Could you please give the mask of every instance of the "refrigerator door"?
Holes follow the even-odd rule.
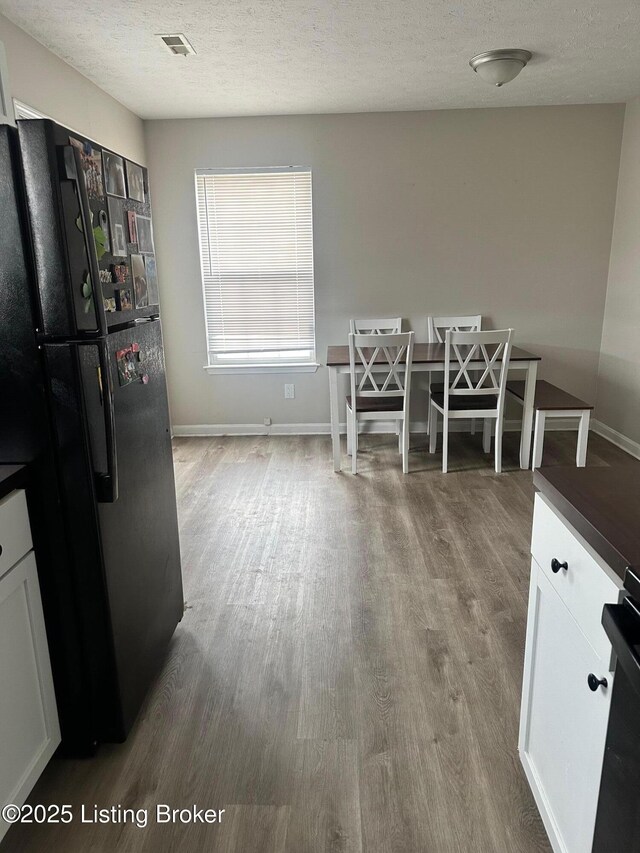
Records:
[[[183,597],[175,488],[161,326],[156,319],[110,334],[107,339],[108,358],[114,392],[114,409],[118,462],[119,491],[117,501],[99,503],[99,519],[125,733],[129,731],[146,693],[162,662],[170,639],[183,614]],[[130,373],[123,377],[127,365]]]
[[[109,334],[107,339],[45,346],[57,430],[66,514],[81,571],[76,583],[88,637],[96,700],[98,741],[124,741],[165,656],[167,645],[184,612],[175,493],[160,321],[150,321]],[[119,488],[116,500],[100,498],[100,480],[108,471],[110,454],[106,411],[111,384]],[[120,385],[118,366],[129,352],[134,354],[135,373],[129,372],[130,383]]]
[[[49,120],[28,120],[18,122],[18,127],[30,228],[34,255],[35,276],[38,305],[38,332],[46,338],[73,338],[78,336],[103,334],[107,329],[101,289],[91,213],[78,149],[69,144],[67,134],[62,145],[57,126]]]
[[[72,339],[102,335],[110,328],[158,314],[157,276],[155,262],[147,174],[146,169],[102,148],[92,141],[48,120],[18,121],[18,127],[34,253],[39,310],[38,330],[44,339]]]
[[[77,625],[81,640],[83,668],[77,679],[87,707],[83,719],[80,715],[78,702],[71,710],[71,721],[76,728],[71,747],[74,751],[90,751],[98,741],[121,740],[123,727],[119,686],[117,679],[109,600],[105,580],[94,474],[101,471],[100,462],[94,461],[96,436],[90,433],[103,414],[99,393],[94,391],[100,378],[97,369],[90,373],[91,364],[100,365],[99,350],[101,341],[92,344],[44,344],[42,348],[58,478],[61,525],[66,534],[69,552],[67,561],[59,567],[59,576],[66,579],[68,588],[57,604],[65,623]]]

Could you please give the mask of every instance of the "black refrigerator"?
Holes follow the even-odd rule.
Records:
[[[91,752],[99,742],[124,741],[162,664],[170,640],[183,613],[181,566],[161,323],[159,314],[147,170],[48,120],[31,120],[0,128],[0,452],[0,462],[30,462],[32,477],[29,502],[64,748],[70,753]]]

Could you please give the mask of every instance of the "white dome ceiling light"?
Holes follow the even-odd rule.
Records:
[[[500,87],[514,79],[532,58],[532,53],[523,49],[499,49],[483,52],[473,57],[469,63],[471,67],[482,79],[491,84]]]

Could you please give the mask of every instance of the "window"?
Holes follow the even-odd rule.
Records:
[[[236,371],[258,369],[315,369],[314,279],[313,274],[312,187],[310,170],[292,167],[276,169],[231,170],[197,170],[196,175],[196,195],[208,354],[208,368]]]

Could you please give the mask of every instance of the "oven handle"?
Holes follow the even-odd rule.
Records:
[[[633,646],[640,646],[640,611],[626,598],[622,604],[606,604],[603,609],[602,624],[612,644],[613,649],[617,657],[618,665],[621,666],[635,690],[640,694],[640,657]]]

